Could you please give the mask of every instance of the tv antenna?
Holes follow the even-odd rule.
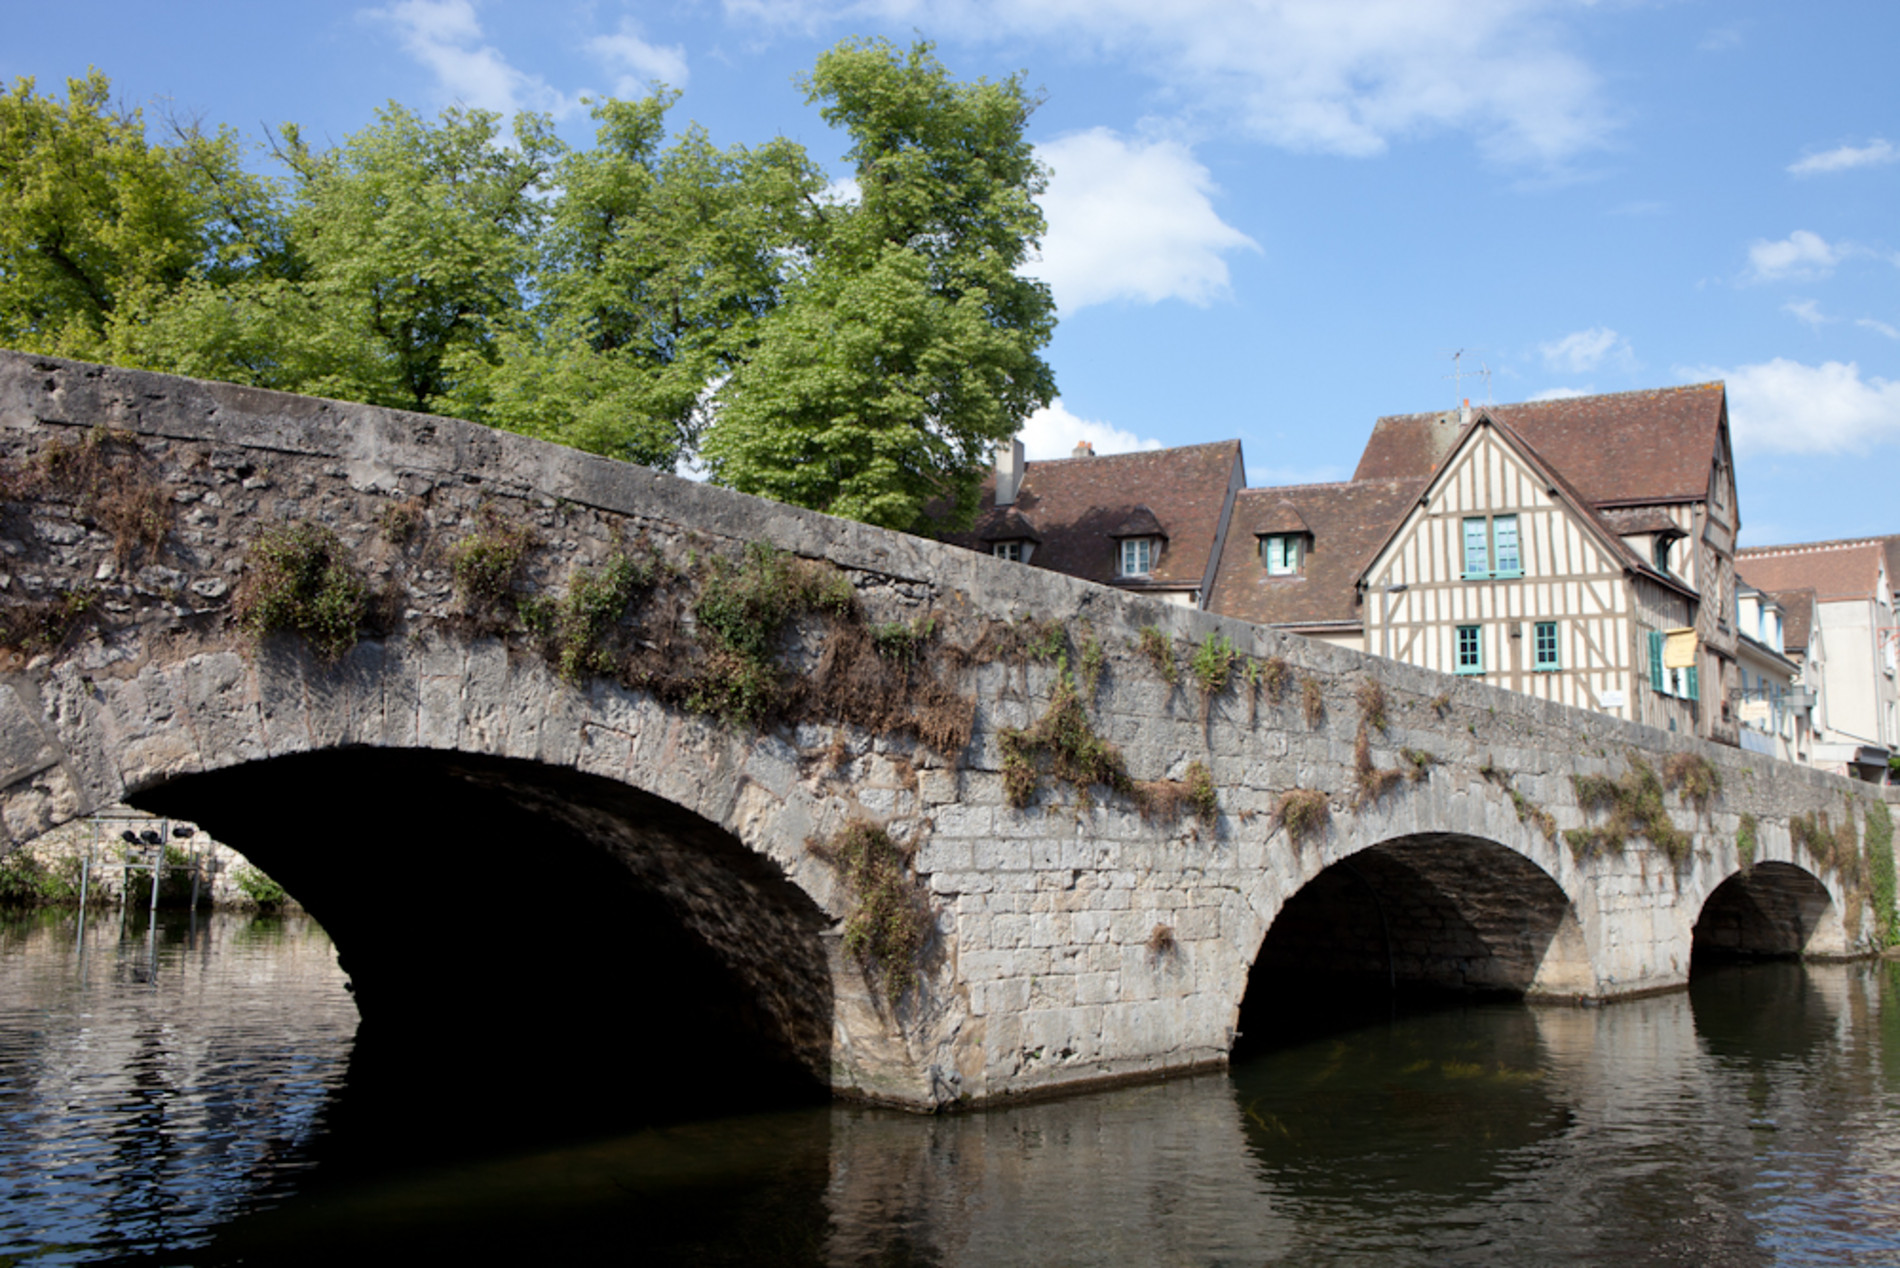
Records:
[[[1461,406],[1467,401],[1463,388],[1463,378],[1473,377],[1481,380],[1483,387],[1483,400],[1486,405],[1493,404],[1491,389],[1492,372],[1486,363],[1480,361],[1476,369],[1467,368],[1462,362],[1468,351],[1461,348],[1450,353],[1453,366],[1453,373],[1444,377],[1454,380],[1456,398]]]

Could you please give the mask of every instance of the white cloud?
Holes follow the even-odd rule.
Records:
[[[1787,171],[1797,176],[1807,176],[1844,170],[1858,167],[1879,165],[1900,161],[1900,150],[1885,139],[1876,138],[1864,146],[1843,145],[1834,149],[1805,156],[1787,167]]]
[[[1544,401],[1576,398],[1595,394],[1594,387],[1585,387],[1581,388],[1562,386],[1542,390],[1527,398],[1531,401]]]
[[[396,29],[403,49],[432,72],[444,97],[464,105],[511,115],[523,109],[562,114],[570,113],[577,103],[539,77],[518,70],[494,47],[483,42],[483,32],[471,0],[401,0],[387,8],[364,10],[362,16],[387,23]]]
[[[1706,52],[1715,52],[1724,51],[1742,46],[1744,29],[1747,24],[1738,22],[1710,29],[1697,44],[1698,50]]]
[[[1900,382],[1869,376],[1863,379],[1856,363],[1830,361],[1815,367],[1778,357],[1768,362],[1732,368],[1695,367],[1677,371],[1686,382],[1725,379],[1736,448],[1753,452],[1834,453],[1864,450],[1874,445],[1900,441]]]
[[[1228,293],[1229,275],[1224,253],[1259,247],[1250,237],[1222,221],[1209,200],[1212,179],[1184,145],[1170,140],[1130,141],[1103,127],[1060,138],[1037,148],[1039,157],[1053,169],[1042,203],[1048,223],[1039,260],[1023,270],[1048,282],[1063,313],[1122,298],[1153,303],[1172,298],[1203,306]]]
[[[1634,359],[1628,341],[1609,328],[1591,328],[1569,334],[1555,341],[1541,344],[1540,351],[1547,366],[1554,369],[1577,373],[1585,373],[1597,369],[1610,359],[1626,364]]]
[[[1058,398],[1049,405],[1030,414],[1025,420],[1019,434],[1028,459],[1041,460],[1071,457],[1077,441],[1091,441],[1097,455],[1163,448],[1159,440],[1142,438],[1106,423],[1084,419],[1070,412]]]
[[[639,26],[632,18],[622,17],[616,33],[594,36],[586,45],[587,51],[617,75],[614,93],[623,98],[643,96],[655,79],[673,88],[685,87],[689,73],[684,47],[680,45],[657,45],[649,43],[640,35]]]
[[[1900,330],[1885,322],[1870,318],[1861,318],[1856,320],[1855,325],[1873,330],[1890,339],[1900,340]]]
[[[1304,0],[1175,0],[1167,5],[1141,0],[724,0],[729,17],[808,30],[824,21],[872,18],[894,23],[926,21],[932,31],[1020,45],[1037,38],[1067,50],[1115,56],[1155,77],[1165,92],[1205,119],[1234,124],[1270,142],[1297,150],[1352,155],[1380,154],[1392,141],[1442,131],[1472,132],[1492,158],[1555,165],[1602,145],[1615,126],[1593,70],[1571,50],[1565,19],[1580,15],[1578,7],[1555,0]]]
[[[1749,259],[1752,279],[1758,281],[1808,279],[1826,276],[1842,259],[1844,252],[1808,230],[1796,230],[1787,238],[1779,241],[1757,240],[1749,245]]]
[[[1819,310],[1817,302],[1811,299],[1790,302],[1782,306],[1782,310],[1808,326],[1818,329],[1821,325],[1834,323],[1840,319],[1825,315]]]

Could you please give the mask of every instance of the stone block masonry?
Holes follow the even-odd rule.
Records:
[[[35,357],[0,353],[0,823],[14,844],[121,800],[204,821],[290,886],[334,933],[369,1015],[378,976],[402,977],[402,943],[361,911],[316,837],[277,831],[264,858],[243,837],[262,794],[297,796],[287,772],[397,770],[417,788],[457,789],[513,827],[515,847],[565,868],[606,857],[626,888],[626,919],[677,932],[668,952],[706,967],[667,1007],[728,991],[705,1025],[733,1026],[840,1093],[927,1109],[1223,1062],[1262,949],[1283,974],[1357,968],[1421,983],[1595,1000],[1683,985],[1704,906],[1729,879],[1771,862],[1811,888],[1777,906],[1779,931],[1810,955],[1865,952],[1880,936],[1854,849],[1795,844],[1792,821],[1820,813],[1859,826],[1879,789],[930,542],[798,510],[463,422]],[[369,588],[357,641],[331,662],[297,636],[254,637],[237,620],[262,534],[293,523],[323,528]],[[729,692],[748,662],[726,660],[704,618],[707,578],[733,578],[755,542],[849,582],[853,617],[801,608],[770,650],[776,704],[748,717]],[[1618,848],[1584,849],[1565,837],[1605,825],[1607,810],[1579,802],[1576,776],[1624,777],[1635,755],[1659,771],[1672,753],[1701,758],[1721,781],[1705,810],[1666,794],[1666,816],[1690,841],[1679,861],[1635,833]],[[629,553],[662,569],[598,634],[613,657],[588,670],[568,597]],[[854,915],[887,900],[927,922],[913,983],[891,1003],[888,972],[852,933]],[[880,826],[907,856],[903,890],[848,876],[822,846],[857,822]],[[491,604],[472,594],[457,564],[500,522],[527,542]],[[1026,775],[1004,736],[1036,727],[1066,695],[1078,696],[1086,731],[1057,734]],[[1242,656],[1231,680],[1204,702],[1186,657],[1217,636]],[[1282,808],[1297,790],[1320,793],[1327,812],[1296,840]],[[1141,645],[1147,629],[1169,636],[1184,671],[1168,684]],[[1345,926],[1353,892],[1376,894],[1384,925]],[[1211,774],[1215,804],[1202,815],[1187,796],[1197,766]],[[1385,728],[1360,717],[1364,683],[1383,688]],[[651,956],[601,969],[639,982],[659,972]],[[362,845],[397,860],[425,844],[391,836]],[[1760,825],[1752,861],[1737,854],[1742,815]],[[1099,682],[1076,682],[1089,645],[1101,647]],[[1067,782],[1063,762],[1087,756],[1091,773]]]

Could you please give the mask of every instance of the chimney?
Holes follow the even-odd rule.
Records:
[[[1460,412],[1460,424],[1469,424],[1472,417],[1472,413],[1469,401],[1469,398],[1464,398],[1462,404]]]
[[[1086,439],[1077,442],[1072,454],[1072,458],[1091,458],[1095,456],[1092,443]]]
[[[1013,505],[1017,498],[1023,478],[1025,463],[1024,448],[1019,438],[1012,438],[1007,444],[997,446],[995,461],[996,471],[994,504],[998,507]]]

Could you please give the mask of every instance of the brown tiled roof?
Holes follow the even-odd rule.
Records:
[[[1783,648],[1790,654],[1805,653],[1811,636],[1815,592],[1811,589],[1801,589],[1767,593],[1782,609]]]
[[[1255,534],[1304,534],[1312,531],[1291,500],[1282,499],[1270,509],[1262,511],[1254,529]]]
[[[1497,420],[1507,423],[1593,504],[1634,504],[1697,500],[1707,497],[1711,464],[1718,453],[1719,427],[1725,415],[1724,384],[1718,383],[1483,407]],[[1421,478],[1431,474],[1448,453],[1462,429],[1457,410],[1379,418],[1353,478]]]
[[[1012,506],[998,508],[990,505],[979,516],[971,531],[973,537],[987,543],[1026,540],[1038,544],[1042,539],[1031,524]]]
[[[1041,543],[1032,554],[1030,564],[1105,584],[1130,584],[1137,588],[1197,589],[1205,583],[1229,489],[1242,458],[1240,441],[1229,441],[1124,454],[1027,462],[1014,509],[1039,534]],[[1167,541],[1150,577],[1136,584],[1119,579],[1115,535],[1144,510]],[[977,523],[983,526],[994,509],[994,473],[983,485]],[[975,532],[945,535],[948,541],[981,548],[983,540]]]
[[[1810,588],[1818,601],[1875,597],[1886,545],[1882,539],[1866,539],[1858,541],[1834,542],[1746,548],[1735,553],[1736,572],[1752,586],[1771,593]]]
[[[1123,522],[1110,533],[1110,537],[1117,540],[1134,537],[1168,536],[1158,518],[1148,506],[1142,505],[1134,508]]]
[[[1661,533],[1678,537],[1688,535],[1659,507],[1639,507],[1626,509],[1605,509],[1597,512],[1602,521],[1618,534]]]
[[[1264,624],[1300,626],[1361,621],[1356,584],[1372,556],[1422,494],[1428,482],[1421,479],[1363,481],[1243,490],[1237,495],[1233,519],[1208,607],[1213,611]],[[1290,507],[1312,534],[1299,575],[1269,578],[1258,553],[1258,535],[1284,532],[1285,514]]]

